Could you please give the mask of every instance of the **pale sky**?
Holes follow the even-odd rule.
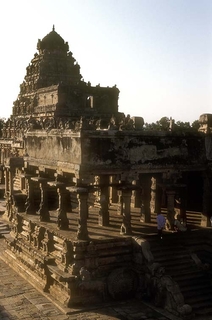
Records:
[[[37,41],[51,31],[54,23],[56,32],[60,34],[69,44],[69,49],[81,67],[81,73],[85,81],[90,81],[92,85],[111,86],[116,84],[120,91],[119,102],[119,111],[134,116],[142,116],[145,122],[154,122],[164,116],[171,117],[176,120],[194,122],[202,113],[212,113],[212,0],[57,0],[8,0],[0,2],[0,10],[1,14],[0,25],[1,44],[0,51],[1,74],[0,79],[1,101],[0,117],[9,117],[12,112],[12,106],[19,92],[19,86],[22,82],[26,73],[26,68],[37,51]]]

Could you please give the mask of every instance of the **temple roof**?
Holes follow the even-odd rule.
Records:
[[[115,113],[118,111],[118,89],[114,88],[109,88],[93,87],[81,80],[80,67],[73,56],[72,52],[68,52],[68,44],[55,30],[53,25],[52,31],[46,35],[43,39],[38,41],[37,48],[39,52],[35,54],[33,58],[26,69],[26,74],[23,81],[20,86],[20,91],[17,99],[14,103],[13,110],[13,116],[43,116],[47,114],[59,116],[69,115],[73,113],[82,114],[82,110],[86,110],[90,113],[95,111],[106,113],[110,112]]]
[[[45,36],[41,41],[40,39],[38,40],[37,49],[40,51],[42,51],[46,49],[51,51],[53,50],[57,50],[59,49],[67,52],[69,49],[68,43],[64,41],[64,40],[55,30],[54,25],[52,31]]]

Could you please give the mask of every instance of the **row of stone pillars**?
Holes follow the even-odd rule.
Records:
[[[87,223],[88,215],[88,188],[70,188],[66,187],[66,183],[58,181],[53,181],[49,182],[47,178],[39,176],[37,177],[25,173],[24,178],[26,179],[27,187],[27,196],[25,204],[25,213],[33,215],[38,214],[41,221],[46,222],[50,222],[50,216],[48,206],[48,197],[47,192],[49,187],[55,187],[58,195],[57,224],[58,228],[62,230],[69,230],[69,221],[67,215],[68,205],[69,201],[70,191],[77,193],[79,214],[78,225],[77,238],[83,240],[88,239]],[[7,167],[4,171],[5,179],[5,192],[6,204],[7,208],[5,213],[7,217],[11,221],[15,217],[14,209],[14,202],[15,194],[13,188],[13,180],[15,175],[15,171],[11,168]],[[38,211],[36,212],[35,202],[34,195],[34,182],[38,183],[40,190],[40,202]]]
[[[172,212],[173,214],[175,204],[175,192],[172,190],[167,190],[164,185],[158,186],[155,181],[148,176],[145,181],[143,178],[142,188],[135,184],[126,184],[126,183],[114,185],[110,182],[108,176],[100,176],[99,184],[95,186],[100,192],[100,201],[99,218],[98,223],[102,226],[109,226],[109,200],[110,202],[109,186],[113,186],[112,190],[113,196],[118,198],[117,214],[122,215],[122,221],[120,231],[121,234],[130,235],[132,231],[131,228],[131,214],[132,198],[134,203],[140,203],[141,217],[141,222],[151,222],[151,213],[156,212],[160,212],[163,199],[162,194],[166,194],[167,206],[167,213]],[[34,197],[33,182],[35,182],[39,185],[40,191],[40,204],[37,213],[40,217],[40,220],[48,222],[50,218],[48,207],[47,189],[50,185],[56,188],[58,196],[58,213],[57,222],[58,228],[64,230],[69,228],[69,222],[67,217],[68,203],[68,199],[70,192],[77,194],[79,210],[78,228],[77,235],[78,239],[87,239],[88,237],[87,225],[88,213],[88,196],[89,192],[94,191],[89,189],[89,186],[85,187],[67,187],[66,183],[57,180],[49,182],[47,179],[41,176],[35,177],[25,173],[24,176],[27,182],[28,188],[26,203],[26,214],[36,214],[36,211],[34,203]],[[5,173],[5,191],[7,198],[8,208],[11,207],[11,198],[13,194],[13,186],[14,170],[11,168],[6,168]],[[140,198],[139,202],[135,199],[139,197]],[[173,215],[169,218],[173,220]],[[115,189],[119,191],[113,192]]]
[[[78,230],[77,235],[78,239],[87,239],[88,237],[87,225],[88,213],[88,195],[89,191],[87,188],[79,187],[70,187],[67,189],[71,192],[76,192],[78,197],[79,205],[79,211]],[[120,233],[124,235],[131,235],[131,193],[132,193],[131,189],[124,189],[121,191],[122,195],[122,199],[120,204],[122,209],[121,208],[122,221]],[[98,222],[100,226],[109,226],[109,214],[108,191],[108,187],[105,186],[100,188],[102,192],[100,196],[100,203],[99,218]]]
[[[50,216],[48,208],[48,203],[47,190],[49,186],[56,188],[58,196],[58,210],[57,208],[58,215],[57,222],[58,228],[64,230],[69,228],[69,222],[67,216],[67,209],[69,192],[76,193],[78,200],[78,206],[79,214],[77,235],[78,239],[87,239],[88,237],[87,225],[88,213],[88,201],[89,187],[67,187],[65,183],[56,180],[49,182],[47,178],[41,176],[35,177],[25,173],[24,176],[27,186],[27,196],[25,204],[25,210],[26,214],[38,214],[41,221],[50,222]],[[131,198],[132,190],[124,187],[123,190],[118,190],[122,195],[120,204],[122,217],[121,234],[131,234]],[[104,226],[109,226],[109,187],[106,183],[107,176],[101,179],[101,183],[98,187],[100,191],[100,196],[99,225]],[[12,199],[14,195],[13,190],[13,185],[14,171],[10,168],[5,169],[5,190],[8,207],[8,216],[11,221],[12,219]],[[34,200],[34,186],[33,182],[35,182],[39,185],[40,191],[40,203],[38,211],[36,211]]]

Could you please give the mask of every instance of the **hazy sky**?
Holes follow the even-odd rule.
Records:
[[[54,23],[55,29],[69,44],[69,49],[81,67],[81,73],[85,81],[90,81],[92,85],[111,86],[116,84],[120,91],[119,106],[119,111],[135,116],[142,116],[146,122],[154,122],[164,116],[171,117],[177,120],[193,122],[203,113],[212,113],[212,0],[62,0],[58,1],[50,0],[9,0],[0,2],[0,10],[1,14],[0,25],[1,44],[0,51],[1,74],[0,79],[1,101],[0,117],[9,117],[12,111],[12,105],[19,92],[19,86],[23,81],[27,67],[36,52],[37,41],[51,31]]]

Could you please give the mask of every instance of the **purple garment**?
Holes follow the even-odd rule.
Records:
[[[157,218],[157,229],[160,230],[164,228],[165,226],[166,221],[165,217],[161,214],[158,214],[156,220]]]

